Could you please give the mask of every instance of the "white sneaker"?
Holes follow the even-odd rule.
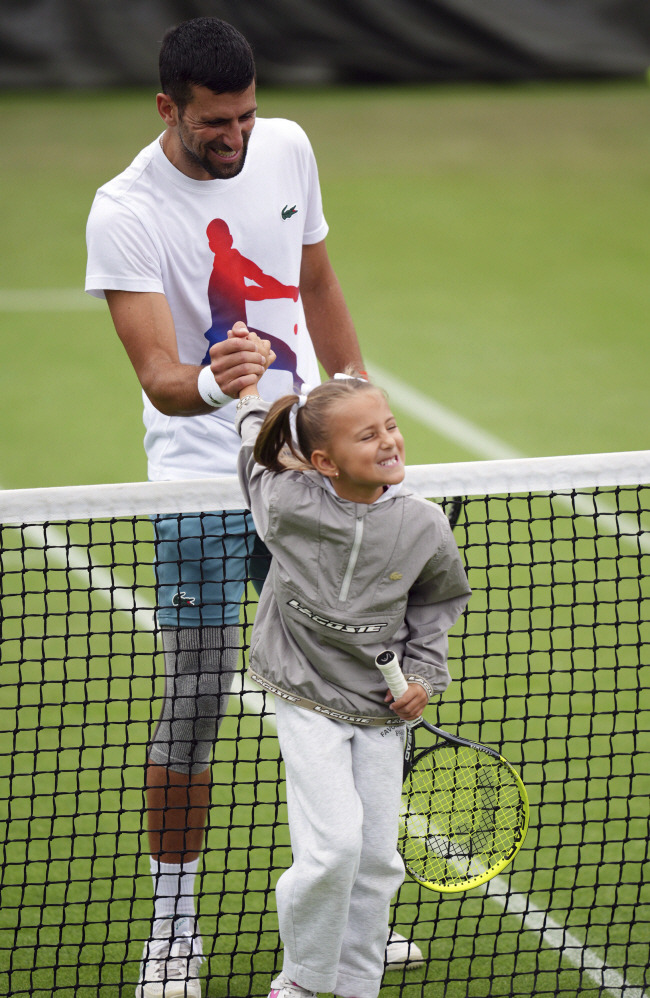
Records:
[[[202,941],[195,918],[187,916],[157,920],[151,938],[145,942],[140,970],[140,978],[135,990],[135,998],[201,998],[201,987],[198,975],[203,958]]]
[[[316,993],[307,990],[289,980],[282,972],[271,984],[271,989],[268,998],[317,998]]]
[[[413,942],[409,942],[407,939],[396,932],[392,932],[389,938],[386,950],[386,963],[388,969],[395,969],[399,968],[412,969],[423,965],[425,961],[422,953],[418,946]]]

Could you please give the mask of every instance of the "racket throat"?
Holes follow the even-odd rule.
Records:
[[[414,743],[413,729],[407,726],[406,730],[404,750],[403,777],[403,782],[405,781],[411,769],[413,763]]]

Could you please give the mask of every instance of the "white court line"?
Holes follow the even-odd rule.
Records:
[[[379,384],[387,391],[393,403],[411,417],[443,437],[458,444],[479,458],[488,460],[521,459],[524,454],[403,382],[369,360],[368,367]],[[640,523],[629,514],[617,512],[607,497],[582,495],[578,494],[572,499],[559,495],[557,500],[564,506],[574,508],[577,514],[591,517],[596,531],[603,534],[619,535],[622,542],[632,545],[641,552],[650,552],[650,534],[640,531]]]
[[[524,455],[496,437],[488,433],[444,406],[393,376],[369,359],[367,363],[373,379],[387,391],[391,401],[411,417],[440,435],[461,445],[468,451],[483,459],[505,459],[520,458]]]
[[[562,959],[566,959],[594,981],[600,988],[604,988],[613,995],[622,998],[646,998],[644,990],[631,986],[620,972],[607,966],[595,952],[587,947],[564,926],[560,925],[545,911],[534,905],[528,897],[510,892],[508,879],[504,877],[495,877],[482,888],[488,897],[500,905],[506,915],[511,915],[519,919],[525,930],[537,934],[542,942],[548,947],[560,950]]]
[[[105,300],[94,298],[84,292],[82,288],[24,289],[0,289],[0,312],[52,312],[89,311],[101,309],[106,309]]]
[[[107,602],[112,609],[125,613],[139,630],[152,632],[155,628],[154,606],[142,591],[128,586],[120,581],[119,573],[93,564],[88,549],[70,546],[64,530],[54,525],[41,526],[27,526],[24,530],[24,536],[27,542],[35,547],[40,547],[47,551],[47,565],[66,569],[70,577],[77,580],[81,586]],[[250,713],[260,715],[276,730],[271,701],[265,700],[265,694],[242,673],[233,681],[232,692],[241,694],[242,705]]]
[[[506,878],[496,878],[485,887],[486,895],[501,905],[505,913],[519,918],[526,929],[537,933],[546,946],[560,950],[561,955],[614,995],[623,998],[646,998],[643,991],[630,985],[619,972],[607,967],[597,955],[522,895],[509,894]],[[369,366],[377,380],[388,392],[395,404],[412,417],[439,434],[462,445],[467,451],[485,459],[521,458],[520,452],[394,377],[370,361]],[[0,290],[0,311],[90,310],[97,307],[97,302],[75,289],[55,291],[17,292]],[[139,610],[134,607],[133,592],[126,587],[112,589],[113,601],[117,608],[129,613],[139,625],[151,630],[153,618],[151,606]],[[638,533],[638,524],[635,529],[633,518],[606,509],[597,521],[608,533],[622,528],[623,535]],[[70,566],[74,572],[81,572],[84,579],[100,581],[103,572],[110,587],[117,581],[116,576],[91,565],[81,557],[81,562]],[[260,697],[256,687],[250,687],[252,697]],[[249,693],[243,692],[242,701]],[[243,677],[244,690],[247,682]]]
[[[599,988],[606,988],[611,994],[625,998],[644,998],[643,989],[631,987],[620,972],[608,967],[594,951],[587,948],[571,933],[552,918],[548,912],[535,906],[528,897],[510,892],[508,876],[496,876],[478,888],[501,907],[506,915],[516,917],[527,931],[536,934],[543,944],[561,950],[562,956],[591,978]],[[446,835],[442,835],[434,823],[423,814],[410,811],[408,805],[403,805],[400,816],[411,839],[426,839],[433,835],[441,838],[443,844],[450,841]],[[456,842],[457,852],[448,859],[449,865],[454,866],[460,875],[469,878],[485,874],[486,867],[475,857],[471,858]]]

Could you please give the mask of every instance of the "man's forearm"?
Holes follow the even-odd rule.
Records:
[[[173,319],[165,296],[157,293],[142,293],[106,290],[106,298],[116,330],[125,348],[145,394],[158,410],[168,416],[191,416],[211,412],[215,406],[205,397],[212,392],[199,391],[198,380],[202,366],[180,363]],[[210,366],[215,382],[215,398],[223,393],[231,398],[237,398],[242,387],[253,384],[265,369],[266,358],[258,353],[256,345],[252,341],[227,339],[218,342],[210,348]],[[211,387],[209,379],[203,375],[203,388]]]
[[[344,371],[346,365],[353,365],[359,372],[365,369],[355,328],[338,280],[333,276],[328,283],[320,288],[302,291],[303,301],[308,327],[318,359],[330,377],[335,373]]]

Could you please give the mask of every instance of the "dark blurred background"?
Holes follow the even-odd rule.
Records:
[[[254,46],[260,83],[278,86],[365,83],[406,83],[485,80],[491,81],[633,77],[644,75],[650,63],[650,0],[220,0],[2,0],[0,7],[0,86],[4,88],[59,87],[84,88],[157,84],[157,46],[167,27],[194,16],[219,16],[237,26]]]

